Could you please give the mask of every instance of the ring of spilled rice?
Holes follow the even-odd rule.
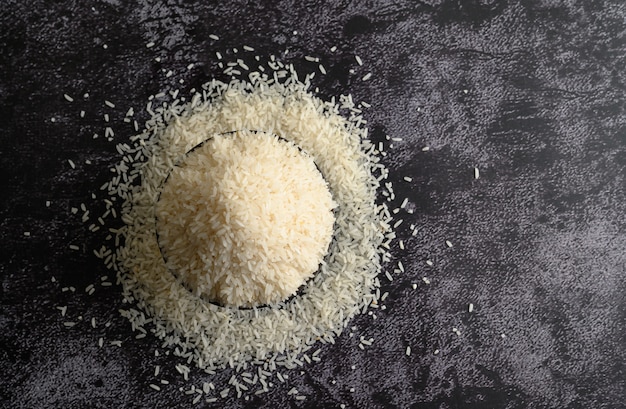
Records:
[[[388,243],[394,238],[388,206],[377,202],[377,191],[388,170],[380,163],[380,151],[370,142],[361,112],[349,95],[323,101],[312,94],[309,75],[300,81],[293,66],[274,61],[282,76],[252,71],[245,80],[234,78],[229,82],[213,80],[203,85],[185,104],[180,100],[154,108],[148,103],[149,118],[144,131],[117,147],[125,157],[115,168],[117,175],[103,187],[113,197],[121,198],[123,227],[116,231],[119,245],[100,249],[98,255],[108,254],[106,266],[115,270],[128,308],[121,312],[138,332],[152,332],[181,359],[210,373],[228,367],[241,371],[253,366],[259,367],[259,390],[267,391],[266,377],[281,367],[294,368],[310,361],[307,352],[317,343],[332,343],[356,314],[366,312],[369,305],[378,301],[381,265],[389,260]]]

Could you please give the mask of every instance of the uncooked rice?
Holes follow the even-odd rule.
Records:
[[[354,315],[365,311],[376,300],[382,261],[390,258],[383,244],[394,238],[386,205],[376,205],[380,175],[387,175],[386,169],[379,161],[379,152],[367,138],[366,122],[350,96],[342,96],[325,103],[309,92],[310,76],[300,81],[293,67],[272,59],[277,69],[245,73],[247,80],[233,79],[228,83],[213,80],[206,84],[183,105],[178,99],[167,107],[148,104],[146,110],[153,115],[142,133],[131,138],[132,144],[123,145],[124,158],[115,169],[117,175],[103,188],[124,200],[121,217],[125,224],[121,229],[109,229],[120,244],[106,259],[107,266],[114,269],[123,288],[124,301],[133,306],[121,311],[135,329],[145,333],[147,329],[162,340],[161,347],[171,347],[174,354],[209,371],[226,367],[240,369],[252,364],[273,372],[279,367],[291,368],[303,364],[302,354],[318,342],[333,343]],[[333,199],[337,203],[333,239],[323,263],[297,296],[264,308],[241,309],[219,306],[193,294],[168,270],[160,250],[156,232],[155,208],[163,182],[188,151],[210,136],[238,130],[255,130],[275,135],[298,146],[310,155],[327,183]],[[278,68],[285,73],[279,78],[276,73]],[[226,389],[219,394],[223,397],[229,393]],[[114,133],[108,127],[104,135]]]
[[[220,304],[235,307],[249,307],[277,303],[296,293],[297,289],[318,270],[332,238],[334,219],[332,210],[335,206],[326,183],[311,158],[292,143],[263,132],[240,131],[232,133],[215,135],[185,156],[183,163],[174,167],[161,192],[156,208],[158,241],[168,267],[198,296],[203,296]],[[197,131],[206,136],[202,128],[187,129],[187,123],[174,123],[167,132],[180,133]]]

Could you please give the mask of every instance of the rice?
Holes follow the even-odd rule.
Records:
[[[177,274],[193,293],[223,305],[245,307],[277,303],[291,295],[317,270],[328,248],[332,236],[334,220],[332,210],[335,206],[326,183],[311,158],[291,143],[281,140],[270,134],[247,131],[240,131],[230,134],[217,134],[185,156],[183,162],[172,170],[162,190],[156,207],[157,229],[160,247],[163,251],[169,269]],[[171,132],[186,132],[182,128]]]
[[[116,273],[123,290],[124,302],[132,306],[122,312],[134,328],[145,334],[147,326],[161,341],[161,347],[171,347],[173,354],[208,371],[229,367],[239,369],[256,365],[272,372],[282,367],[289,369],[305,364],[303,354],[318,342],[332,344],[355,314],[365,312],[376,296],[382,262],[389,259],[388,244],[394,237],[389,210],[376,202],[380,179],[373,175],[387,175],[376,149],[367,138],[365,122],[349,94],[325,103],[309,92],[311,74],[301,81],[293,68],[274,59],[262,70],[246,73],[248,80],[233,79],[227,83],[214,80],[206,84],[184,104],[177,100],[169,106],[147,106],[150,115],[144,132],[131,138],[131,143],[119,147],[124,156],[111,181],[102,187],[112,196],[122,199],[122,228],[109,230],[115,237],[116,249],[102,248],[97,252]],[[322,190],[296,186],[286,191],[299,192],[313,201],[293,206],[297,215],[328,215],[330,196],[335,203],[332,241],[314,276],[304,284],[299,294],[285,301],[275,302],[263,308],[240,309],[214,304],[201,295],[211,295],[211,286],[199,286],[189,291],[192,274],[178,278],[164,260],[157,235],[159,195],[167,189],[166,180],[177,164],[184,162],[188,152],[209,137],[240,130],[240,137],[251,143],[255,135],[275,135],[309,155],[328,187],[329,197],[320,201]],[[253,246],[270,246],[264,234],[243,240],[243,234],[231,243],[213,242],[224,249],[231,249],[230,261],[224,258],[222,268],[240,255],[259,262],[264,253],[252,253]],[[244,294],[254,288],[270,288],[266,284],[256,287],[243,279],[224,294],[225,304],[236,304],[233,293],[245,304],[263,302],[262,298],[247,298]],[[326,236],[307,245],[292,248],[300,260],[315,253],[315,266],[319,261],[319,250],[327,240]],[[292,286],[279,296],[273,297],[274,285],[265,300],[274,301],[291,292]],[[187,380],[189,368],[178,365]],[[339,115],[340,109],[349,111],[349,119]],[[105,135],[114,136],[111,128],[105,128]],[[219,395],[225,397],[230,393],[227,387]],[[172,197],[163,203],[172,205],[176,198]],[[256,276],[264,271],[250,267]],[[159,226],[160,235],[170,227]],[[193,208],[189,214],[198,214],[199,208]],[[311,272],[301,274],[300,281]],[[230,220],[223,225],[235,226]],[[285,161],[274,161],[276,167]],[[293,175],[300,179],[302,171]]]

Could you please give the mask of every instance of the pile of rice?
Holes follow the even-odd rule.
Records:
[[[188,153],[181,164],[175,166],[166,181],[156,206],[158,240],[168,268],[178,276],[197,297],[202,296],[221,305],[236,307],[251,307],[278,303],[294,293],[318,269],[332,238],[334,218],[332,210],[335,206],[326,183],[311,158],[291,142],[282,140],[274,135],[246,130],[227,134],[217,134]],[[170,131],[185,133],[196,132],[203,136],[207,135],[203,127],[181,127],[175,124]]]
[[[376,204],[378,184],[388,173],[379,160],[379,152],[369,140],[361,111],[347,95],[325,102],[310,94],[310,76],[300,82],[294,68],[273,60],[265,72],[247,72],[245,80],[236,78],[227,83],[214,80],[204,85],[186,104],[179,100],[155,109],[149,103],[147,109],[152,116],[144,132],[130,139],[132,143],[117,145],[124,158],[115,168],[117,175],[103,188],[123,200],[122,214],[125,226],[116,231],[118,246],[112,251],[101,249],[107,265],[116,270],[128,308],[123,312],[137,332],[151,332],[162,341],[162,347],[171,347],[174,354],[208,371],[229,367],[239,370],[258,365],[259,393],[268,389],[265,378],[279,367],[293,368],[311,360],[306,352],[317,343],[333,343],[355,314],[367,311],[368,306],[378,300],[380,264],[390,259],[387,250],[393,237],[387,206]],[[282,158],[258,159],[259,152],[249,156],[258,158],[243,167],[261,166],[259,180],[276,187],[306,174],[311,176],[311,185],[284,186],[287,191],[304,196],[277,199],[283,208],[264,207],[265,195],[253,211],[254,197],[244,198],[243,207],[220,211],[218,206],[239,206],[236,199],[221,199],[209,204],[206,212],[200,212],[198,201],[221,195],[217,192],[191,196],[192,186],[183,187],[185,194],[175,198],[177,188],[168,186],[168,174],[177,175],[176,165],[191,160],[190,150],[210,138],[224,134],[240,130],[235,139],[222,138],[219,143],[238,145],[234,150],[223,149],[223,162],[235,167],[243,149],[264,149],[262,143],[275,144],[279,156],[297,146],[307,154],[299,157],[306,169],[283,175],[277,167],[289,162]],[[248,231],[217,232],[217,237],[203,237],[200,247],[176,242],[174,214],[166,214],[169,204],[184,208],[186,200],[193,208],[182,212],[182,218],[197,214],[235,217],[218,224],[233,229],[241,222]],[[206,164],[207,176],[225,191],[231,189],[242,195],[258,191],[246,181],[236,179],[241,172],[219,175],[220,163]],[[275,268],[284,274],[289,265],[297,271],[298,279],[281,289],[281,284],[266,277]],[[283,234],[282,240],[297,239],[281,260],[271,259],[283,242],[270,244],[270,239]],[[213,296],[230,305],[270,302],[268,307],[243,309],[211,303]],[[316,272],[296,296],[276,303],[316,268]],[[303,217],[305,227],[299,232],[286,228],[287,217]],[[329,242],[328,228],[333,221],[330,211],[335,204],[332,237],[325,259],[317,266]],[[231,251],[220,260],[203,260],[204,254],[219,254],[219,248]],[[265,283],[245,282],[245,274],[262,275]],[[216,227],[202,221],[191,224],[207,232]],[[324,178],[316,179],[308,155]],[[171,264],[167,265],[162,254],[158,236]],[[275,135],[290,144],[278,143],[266,135]],[[198,261],[198,270],[191,269],[189,259]],[[277,219],[274,225],[264,218],[273,214]],[[229,283],[224,287],[214,284],[222,278]],[[202,273],[210,265],[215,277]],[[320,218],[314,229],[308,218]],[[212,242],[217,248],[205,253]],[[263,218],[254,225],[254,215]],[[244,261],[256,261],[244,268]],[[233,243],[220,241],[229,236]],[[311,232],[310,243],[304,237]]]

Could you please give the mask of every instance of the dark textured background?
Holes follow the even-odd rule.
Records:
[[[132,127],[120,121],[130,105],[144,121],[147,96],[176,88],[186,91],[219,74],[213,52],[248,44],[264,57],[290,49],[285,59],[303,72],[318,67],[303,60],[304,55],[320,56],[329,74],[316,80],[324,97],[348,92],[373,105],[366,114],[374,140],[401,136],[386,158],[399,200],[409,196],[414,215],[404,215],[398,234],[406,239],[407,251],[392,250],[408,271],[383,288],[391,293],[377,319],[362,315],[354,319],[354,338],[344,333],[335,345],[323,347],[321,363],[289,372],[290,380],[261,398],[221,402],[226,407],[291,407],[430,408],[624,408],[626,395],[626,278],[625,170],[626,164],[626,8],[622,2],[456,0],[333,2],[278,1],[272,6],[243,1],[196,5],[177,0],[125,2],[118,0],[0,2],[0,149],[2,192],[0,203],[0,303],[0,406],[6,408],[185,408],[192,401],[177,390],[184,384],[173,368],[177,358],[153,355],[160,343],[151,337],[136,341],[126,321],[118,316],[119,288],[98,288],[91,297],[83,289],[106,271],[90,251],[102,238],[89,232],[69,208],[85,203],[95,217],[103,208],[90,196],[109,176],[108,167],[120,159],[114,145],[133,135]],[[156,363],[172,384],[158,393],[148,388]],[[116,133],[113,143],[91,135],[104,129],[103,113],[109,113]],[[123,340],[123,347],[97,347],[98,337]],[[308,400],[299,403],[285,393],[294,385]],[[359,335],[376,339],[364,352],[357,348]],[[86,321],[66,330],[62,321],[79,319]],[[68,318],[62,318],[55,306],[68,305]],[[417,224],[418,235],[407,239],[410,223]],[[96,316],[100,325],[93,331],[87,321]],[[473,166],[481,168],[481,179],[473,180]],[[224,383],[231,373],[223,373],[214,383]],[[367,71],[374,74],[369,82],[359,80]],[[117,104],[114,110],[103,105],[105,98]],[[76,294],[61,291],[65,286],[76,286]],[[365,65],[358,68],[353,55],[361,56]],[[192,378],[199,383],[206,378],[193,371]],[[63,99],[64,92],[76,98],[72,104]]]

